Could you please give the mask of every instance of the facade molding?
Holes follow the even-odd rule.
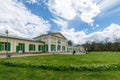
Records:
[[[49,36],[48,39],[48,52],[51,52],[51,36]]]

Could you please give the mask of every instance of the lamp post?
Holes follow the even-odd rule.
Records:
[[[6,58],[8,58],[9,57],[8,52],[8,35],[9,33],[7,29],[5,32],[7,35],[7,47]]]

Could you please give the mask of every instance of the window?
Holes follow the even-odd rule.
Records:
[[[0,42],[0,51],[8,51],[6,50],[10,51],[11,47],[11,46],[10,42],[6,43],[8,42]]]
[[[49,45],[45,44],[45,51],[48,51],[48,46]]]
[[[7,52],[7,42],[2,42],[2,50],[6,50]]]
[[[51,45],[51,51],[56,51],[56,46],[55,45]]]
[[[62,51],[65,51],[65,46],[62,46]]]
[[[25,43],[18,43],[18,45],[16,47],[16,52],[20,52],[19,51],[22,53],[26,52],[25,51]]]
[[[57,43],[60,44],[61,44],[61,41],[59,39]]]
[[[35,51],[35,45],[33,44],[29,44],[29,51]]]
[[[42,51],[42,45],[39,45],[38,47],[38,51]]]
[[[23,46],[21,43],[19,46],[19,51],[22,51],[23,49],[22,50]]]

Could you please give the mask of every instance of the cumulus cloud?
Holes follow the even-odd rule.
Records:
[[[82,44],[86,42],[86,39],[85,39],[87,35],[86,35],[84,31],[75,32],[74,28],[70,28],[72,29],[61,31],[61,33],[69,40],[70,40],[75,44]]]
[[[76,13],[72,6],[70,5],[72,5],[71,0],[49,0],[48,3],[48,7],[49,9],[52,13],[65,19],[71,20],[72,19],[75,17]]]
[[[4,1],[0,0],[0,32],[3,33],[4,33],[6,29],[8,29],[11,35],[23,36],[32,37],[36,36],[42,33],[44,33],[48,31],[49,31],[50,27],[50,25],[48,21],[46,21],[39,17],[31,13],[22,3],[17,1],[18,0],[6,0]],[[32,0],[34,1],[36,0]]]
[[[39,7],[41,5],[40,0],[19,0],[19,1],[31,4],[37,4]]]
[[[68,27],[68,21],[58,18],[54,19],[51,20],[58,25],[60,28],[61,26],[61,31],[63,31],[67,29]]]
[[[100,11],[105,11],[112,8],[113,6],[117,5],[120,1],[120,0],[110,0],[112,1],[106,0],[48,0],[47,4],[50,11],[54,14],[55,18],[56,19],[53,19],[54,22],[60,26],[61,26],[61,31],[65,36],[66,38],[71,40],[76,44],[82,44],[88,41],[97,41],[102,42],[100,41],[104,42],[106,39],[111,42],[112,42],[116,41],[114,40],[120,38],[120,36],[118,36],[118,33],[120,33],[119,29],[120,27],[120,25],[114,24],[112,24],[106,28],[102,31],[96,32],[90,33],[92,34],[87,34],[83,31],[78,31],[76,32],[74,28],[69,29],[68,27],[69,21],[71,21],[75,18],[77,17],[78,19],[78,17],[83,21],[91,25],[93,28],[93,29],[97,27],[100,27],[99,24],[97,24],[93,25],[94,21],[94,18],[100,14],[101,13],[103,13]],[[55,17],[59,17],[62,19],[60,19]],[[93,27],[94,25],[96,27]]]
[[[88,41],[99,41],[99,42],[107,40],[113,42],[118,39],[120,38],[120,29],[120,25],[116,24],[112,24],[103,30],[98,32],[94,32],[89,34],[86,34],[85,31],[77,31],[73,28],[68,29],[69,21],[71,21],[75,18],[78,17],[83,21],[91,25],[92,27],[94,20],[94,18],[100,14],[102,12],[99,10],[106,10],[111,8],[109,4],[112,4],[112,6],[113,6],[119,2],[119,0],[111,0],[110,3],[106,5],[107,2],[109,2],[109,0],[48,0],[47,4],[49,9],[54,15],[55,16],[54,19],[51,19],[54,23],[59,24],[57,25],[61,27],[61,31],[60,31],[68,40],[72,40],[74,43],[75,44],[82,44]],[[50,29],[50,25],[48,21],[46,21],[40,17],[37,16],[30,12],[22,3],[17,0],[6,0],[4,1],[0,0],[0,33],[5,33],[5,30],[8,29],[11,35],[23,36],[28,37],[33,37],[38,35],[42,33],[46,33]],[[27,0],[27,2],[31,3],[35,3],[39,0]],[[94,26],[99,27],[100,27],[98,23]]]
[[[93,25],[91,24],[95,21],[94,20],[93,18],[97,16],[100,12],[99,8],[96,4],[91,1],[93,0],[48,0],[48,3],[47,4],[50,11],[55,15],[63,18],[67,20],[72,20],[76,17],[78,17],[83,21],[87,23]]]
[[[26,0],[26,2],[31,3],[37,3],[38,0]]]
[[[60,17],[67,20],[71,20],[70,21],[77,17],[77,18],[79,17],[82,21],[87,23],[91,25],[91,26],[95,26],[93,25],[94,21],[94,18],[98,16],[100,14],[105,12],[103,11],[105,11],[112,8],[114,6],[118,5],[120,2],[120,0],[110,0],[112,1],[106,0],[50,0],[46,1],[46,3],[51,13],[53,13],[56,17]]]
[[[89,24],[93,25],[94,19],[93,18],[97,16],[100,12],[99,7],[95,4],[97,3],[93,3],[92,0],[83,0],[79,1],[81,0],[75,0],[77,1],[73,4],[77,5],[75,6],[75,10],[76,10],[78,15],[81,19],[83,21]]]
[[[98,8],[99,6],[100,10],[105,11],[111,9],[112,7],[117,5],[120,4],[120,0],[101,0],[98,4]]]
[[[103,42],[107,41],[106,40],[110,42],[115,42],[115,41],[120,39],[120,34],[119,36],[120,32],[120,25],[116,24],[112,24],[106,28],[102,31],[98,32],[94,32],[90,34],[87,35],[84,31],[80,31],[76,32],[75,31],[72,27],[71,29],[64,31],[62,31],[62,35],[63,33],[64,35],[68,40],[72,40],[74,43],[75,44],[83,44],[90,41]]]
[[[117,40],[118,39],[120,39],[120,35],[117,34],[120,34],[120,25],[114,24],[112,24],[106,28],[102,31],[100,32],[96,32],[92,33],[87,36],[89,41],[92,40],[102,42],[100,41],[104,42],[106,39],[110,42],[113,42]]]

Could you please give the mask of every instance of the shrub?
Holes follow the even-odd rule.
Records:
[[[101,64],[97,65],[94,64],[90,66],[84,65],[83,66],[69,65],[64,66],[56,65],[41,64],[36,65],[34,64],[21,63],[11,62],[0,61],[0,64],[8,66],[16,67],[20,67],[27,68],[25,67],[30,68],[45,69],[49,70],[62,71],[71,71],[69,70],[74,71],[101,71],[116,70],[120,70],[120,64],[109,64],[105,65]]]

